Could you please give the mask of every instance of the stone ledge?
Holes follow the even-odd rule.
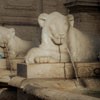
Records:
[[[24,59],[18,59],[20,58],[16,59],[18,58],[14,59],[10,59],[9,62],[12,70],[17,70],[17,63],[21,63],[24,62]],[[0,69],[7,69],[8,67],[7,68],[7,63],[6,59],[0,59]]]
[[[57,64],[38,64],[30,65],[22,64],[18,64],[17,71],[17,75],[20,76],[28,78],[64,78],[64,71],[63,67],[64,69],[64,64],[63,63],[59,63]]]
[[[61,97],[61,99],[58,99],[56,98],[67,92],[70,93],[72,93],[71,97],[73,94],[77,94],[79,95],[84,94],[84,96],[87,95],[91,96],[95,96],[95,94],[99,94],[95,97],[100,97],[100,90],[99,86],[100,84],[100,80],[95,78],[94,79],[92,78],[83,78],[82,81],[83,82],[85,83],[85,87],[83,88],[77,86],[76,81],[75,79],[67,80],[63,79],[65,80],[61,79],[34,79],[30,78],[32,79],[27,79],[20,77],[15,77],[11,79],[11,80],[8,84],[10,85],[19,88],[17,89],[22,91],[22,97],[23,95],[23,91],[27,92],[29,94],[37,96],[40,92],[41,95],[39,95],[40,98],[47,93],[48,93],[48,94],[47,98],[48,96],[51,97],[48,99],[45,100],[50,100],[54,100],[53,94],[52,93],[56,94],[55,95],[55,96],[56,99],[55,100],[61,100],[66,100],[66,98],[64,99]],[[81,98],[79,99],[75,99],[76,100],[89,100],[88,98],[86,99],[87,98],[81,99]],[[46,92],[45,90],[45,94],[43,90],[42,92],[41,89],[44,90],[44,89],[48,89]],[[21,93],[17,94],[20,95],[19,98],[19,100],[20,100]],[[96,99],[91,99],[90,97],[90,100],[94,100]],[[52,97],[53,97],[52,99],[49,99]],[[70,100],[74,100],[74,99],[70,99]],[[51,90],[51,93],[49,91]],[[61,93],[62,91],[64,93]],[[97,99],[95,100],[100,100],[98,99]],[[59,94],[59,93],[60,91],[60,95]],[[55,91],[56,89],[57,91]],[[59,92],[57,92],[58,90]],[[25,100],[27,100],[26,98]]]
[[[94,0],[86,0],[88,1],[84,0],[76,0],[78,1],[74,0],[69,0],[71,1],[66,1],[65,6],[69,7],[70,5],[70,7],[73,6],[78,6],[76,5],[85,6],[99,6],[100,2],[100,1]]]
[[[99,14],[100,6],[100,1],[95,0],[97,1],[93,0],[92,1],[90,0],[85,1],[87,0],[76,0],[78,1],[74,0],[72,1],[65,1],[67,2],[63,5],[67,8],[70,9],[70,13],[84,12],[96,12],[94,13],[98,12]]]
[[[41,64],[35,64],[27,65],[23,63],[22,64],[18,64],[17,69],[17,75],[22,77],[29,78],[52,78],[57,79],[55,78],[62,79],[66,79],[71,78],[71,79],[75,77],[72,65],[70,64],[72,63],[57,63],[47,64],[49,63]],[[78,76],[81,77],[100,77],[100,63],[76,63],[77,70],[78,72]]]

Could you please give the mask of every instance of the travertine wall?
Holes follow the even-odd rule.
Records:
[[[43,0],[43,9],[42,7],[43,11],[43,12],[50,13],[54,11],[58,11],[62,13],[62,14],[66,14],[66,10],[64,6],[64,3],[66,3],[66,0]]]
[[[38,17],[40,13],[44,12],[49,13],[53,11],[59,11],[63,13],[64,14],[66,14],[66,10],[64,6],[63,7],[63,2],[64,4],[66,0],[0,0],[0,25],[8,27],[14,27],[16,30],[16,34],[23,39],[28,40],[33,40],[34,44],[34,46],[36,46],[40,44],[41,36],[41,30],[39,26],[37,21],[37,17]]]
[[[94,13],[90,12],[92,13],[82,12],[80,13],[74,13],[75,21],[75,26],[82,31],[87,34],[92,34],[96,36],[100,36],[100,13],[96,13],[92,12]]]
[[[97,36],[99,35],[100,37],[100,0],[66,0],[66,9],[71,9],[68,11],[74,15],[75,19],[75,27],[76,27],[82,31],[87,34],[92,34],[96,36]]]
[[[63,14],[67,14],[67,10],[64,6],[63,4],[73,2],[75,2],[71,5],[72,10],[71,8],[70,12],[74,14],[75,20],[75,27],[76,27],[85,33],[91,34],[91,33],[98,37],[100,34],[100,13],[96,12],[82,12],[78,10],[80,10],[79,7],[72,8],[72,5],[77,5],[77,3],[75,3],[76,0],[0,0],[0,24],[3,26],[10,27],[14,27],[16,30],[16,34],[23,39],[28,40],[33,40],[34,44],[34,46],[36,46],[40,44],[41,36],[41,30],[39,26],[37,20],[37,16],[38,18],[39,14],[43,12],[50,13],[54,11],[58,11],[62,13]],[[100,2],[100,1],[96,0],[77,0],[78,4],[78,5],[80,4],[87,5],[94,6],[100,3],[96,3],[99,2]],[[99,7],[98,10],[100,11]],[[89,10],[92,11],[93,9]],[[85,4],[84,3],[85,1]],[[79,12],[76,12],[77,11]]]
[[[88,36],[92,38],[91,41],[96,47],[96,48],[98,47],[99,49],[100,45],[100,0],[66,0],[66,9],[71,9],[68,11],[74,15],[75,19],[75,24],[74,24],[76,28],[77,28],[83,32],[85,34],[90,35]]]

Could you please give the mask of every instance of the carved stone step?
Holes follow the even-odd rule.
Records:
[[[21,97],[26,100],[32,100],[30,99],[27,98],[31,96],[26,95],[28,94],[32,94],[31,95],[39,97],[43,99],[44,100],[43,97],[45,97],[45,100],[61,100],[66,100],[66,98],[69,98],[69,95],[67,94],[71,93],[71,98],[67,100],[98,100],[99,100],[100,96],[100,90],[99,86],[100,84],[100,80],[95,78],[94,79],[92,78],[82,78],[82,80],[81,81],[86,85],[83,87],[78,86],[77,81],[74,79],[66,79],[68,80],[62,79],[34,79],[30,78],[32,79],[27,79],[20,77],[15,77],[13,78],[12,78],[10,82],[8,84],[14,87],[17,87],[18,91],[18,97],[19,99],[17,100],[23,100],[19,98],[21,98]],[[84,94],[84,96],[89,95],[89,96],[98,97],[98,99],[94,98],[89,97],[91,98],[90,99],[88,98],[81,99],[81,93],[82,94]],[[65,99],[63,97],[64,97],[63,94],[67,95],[66,96]],[[76,95],[78,96],[74,97],[72,96],[76,94]],[[33,100],[37,100],[38,99],[33,99]],[[25,91],[26,93],[25,95],[24,93]],[[78,98],[76,97],[79,96]],[[80,99],[78,99],[79,97]],[[59,98],[61,99],[58,99]],[[71,99],[72,98],[74,99]]]
[[[13,78],[16,74],[16,72],[14,71],[12,71],[0,68],[0,83],[8,83],[10,80],[12,76]],[[0,84],[0,86],[1,86],[1,85]],[[0,100],[1,100],[1,99],[0,98]]]
[[[7,63],[8,61],[13,70],[17,70],[17,63],[21,63],[24,62],[24,59],[11,59],[13,60],[9,59],[9,60],[4,59],[0,59],[0,68],[5,69],[7,69]]]
[[[57,63],[47,64],[49,63],[41,64],[35,64],[27,65],[24,63],[20,64],[18,64],[17,69],[17,75],[22,77],[29,78],[64,78],[62,79],[66,78],[65,79],[69,78],[73,78],[75,77],[73,68],[71,63]],[[78,75],[78,77],[100,77],[100,63],[76,63],[76,67]]]

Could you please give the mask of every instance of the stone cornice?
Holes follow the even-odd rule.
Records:
[[[86,11],[90,12],[94,12],[92,11],[97,12],[95,11],[100,12],[100,0],[66,0],[66,3],[64,4],[66,8],[69,8],[70,10],[70,12],[83,12],[85,11],[88,12]]]
[[[66,3],[64,4],[66,7],[79,6],[100,6],[100,1],[98,0],[69,0],[71,1],[67,0],[66,1]]]

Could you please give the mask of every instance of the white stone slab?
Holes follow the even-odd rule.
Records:
[[[35,64],[27,65],[24,63],[20,64],[18,64],[17,71],[17,75],[22,77],[29,78],[52,78],[56,79],[57,78],[62,79],[60,78],[67,79],[71,78],[71,79],[75,77],[75,74],[71,63],[57,63],[47,64],[49,63],[41,64]],[[76,68],[78,75],[78,77],[84,78],[87,77],[100,77],[100,63],[76,63]]]
[[[34,64],[30,65],[22,64],[18,64],[18,67],[17,72],[18,76],[22,76],[28,78],[64,78],[64,64],[62,63],[56,63],[54,64]]]

